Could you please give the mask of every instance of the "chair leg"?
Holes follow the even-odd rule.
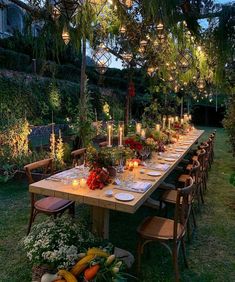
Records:
[[[69,213],[72,218],[75,218],[75,203],[73,203],[69,208]]]
[[[188,219],[187,224],[187,239],[189,243],[190,241],[190,236],[191,230],[190,226],[190,222]]]
[[[173,263],[175,276],[175,281],[178,282],[179,282],[179,273],[178,258],[178,250],[177,245],[178,244],[174,243],[172,255],[173,259]]]
[[[201,183],[200,186],[199,193],[200,191],[200,196],[202,204],[204,204],[203,191],[202,192],[203,188],[203,183]]]
[[[36,216],[34,207],[32,205],[31,209],[29,222],[28,226],[27,235],[30,233],[31,227],[35,217]]]
[[[191,210],[193,220],[194,228],[196,229],[197,228],[196,217],[195,212],[193,204]]]
[[[189,267],[188,264],[186,255],[186,251],[184,238],[182,238],[181,242],[181,246],[183,255],[184,263],[185,263],[185,267],[188,268]]]
[[[138,240],[137,251],[137,275],[139,275],[140,271],[141,260],[142,250],[142,244],[141,239]]]

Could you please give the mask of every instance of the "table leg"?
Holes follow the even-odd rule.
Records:
[[[109,209],[98,207],[93,206],[92,209],[92,232],[105,239],[109,239]]]

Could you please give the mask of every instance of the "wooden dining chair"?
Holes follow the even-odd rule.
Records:
[[[201,186],[201,182],[199,177],[200,171],[200,164],[198,161],[194,161],[192,166],[190,170],[189,169],[188,174],[182,174],[178,179],[179,184],[182,184],[184,188],[185,187],[187,186],[187,183],[190,176],[193,180],[194,186],[192,195],[193,196],[188,199],[191,201],[191,211],[190,215],[192,216],[193,224],[193,226],[194,230],[197,226],[196,222],[196,218],[194,208],[194,200],[197,199],[198,203],[200,203],[200,199],[204,195],[200,196],[202,192]],[[160,199],[162,203],[174,205],[176,204],[177,196],[177,190],[168,190],[163,193],[163,194]],[[187,229],[188,241],[190,241],[191,228],[190,227],[190,223],[188,220]]]
[[[55,197],[44,197],[40,199],[36,199],[36,194],[30,192],[31,202],[31,207],[30,218],[28,227],[27,234],[28,235],[31,229],[32,223],[34,222],[35,218],[39,213],[43,213],[50,216],[56,216],[63,213],[67,209],[69,209],[70,214],[74,216],[75,203],[72,201]],[[29,184],[31,184],[46,177],[50,176],[53,172],[53,159],[45,159],[27,165],[24,167],[28,180]],[[37,173],[33,173],[34,170]]]
[[[137,260],[137,271],[140,271],[141,260],[141,256],[143,253],[145,245],[151,242],[155,241],[160,243],[165,246],[172,256],[175,275],[175,281],[179,282],[180,276],[179,272],[178,259],[180,246],[182,247],[184,262],[186,267],[188,267],[186,257],[184,237],[185,236],[187,224],[191,210],[191,202],[188,198],[192,197],[193,189],[193,180],[190,176],[187,182],[187,186],[183,188],[177,190],[177,195],[176,202],[175,206],[174,219],[170,219],[156,216],[148,217],[140,224],[137,230],[138,235]]]
[[[79,163],[84,163],[86,160],[86,148],[80,148],[82,149],[78,149],[71,152],[72,162],[73,166],[74,166]]]

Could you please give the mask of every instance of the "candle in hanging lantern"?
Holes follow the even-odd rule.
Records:
[[[162,125],[164,131],[165,128],[166,118],[164,115],[163,120],[163,127]]]
[[[130,9],[133,5],[133,0],[122,0],[120,1],[125,7],[126,5],[126,8]]]
[[[123,24],[121,27],[120,25],[119,31],[121,34],[125,34],[126,32],[126,28]]]
[[[107,147],[112,147],[112,137],[113,129],[113,125],[112,121],[108,121],[107,124],[107,140],[108,144]]]
[[[156,26],[156,27],[158,31],[162,31],[164,29],[164,25],[162,19],[160,18]]]
[[[156,131],[159,132],[160,132],[160,124],[156,124]]]
[[[141,123],[136,123],[136,134],[140,135],[141,133],[141,127],[142,127]]]
[[[119,147],[123,147],[123,143],[124,131],[124,122],[122,121],[120,121],[118,127],[118,145]]]
[[[62,33],[62,38],[66,46],[67,44],[68,46],[68,44],[70,41],[70,35],[66,26],[65,26]]]
[[[145,129],[141,129],[141,138],[144,139],[146,138],[146,130]]]

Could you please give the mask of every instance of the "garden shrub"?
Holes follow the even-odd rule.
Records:
[[[223,121],[223,124],[226,130],[229,137],[229,141],[230,141],[232,148],[233,154],[235,157],[235,94],[234,94],[229,97],[229,102],[227,106],[227,112]]]

